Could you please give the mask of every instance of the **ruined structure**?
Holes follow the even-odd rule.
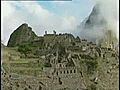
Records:
[[[20,52],[16,51],[16,53],[13,47],[12,48],[8,53],[8,56],[6,60],[7,62],[3,61],[3,68],[1,73],[2,77],[2,90],[117,90],[118,82],[118,53],[112,48],[108,48],[103,46],[101,47],[91,42],[89,42],[85,39],[81,39],[78,37],[75,38],[72,34],[57,34],[55,30],[52,34],[48,34],[45,30],[45,35],[40,37],[35,38],[28,42],[23,43],[27,45],[31,48],[31,52],[27,55],[30,57],[22,57],[22,54],[17,54]],[[22,42],[18,44],[23,44]],[[103,77],[105,76],[106,78]]]

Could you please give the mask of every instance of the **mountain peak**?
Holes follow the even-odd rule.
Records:
[[[34,40],[37,36],[32,30],[32,28],[27,25],[29,24],[24,23],[21,25],[12,33],[8,42],[8,45],[7,46],[11,47],[16,46],[24,42],[30,41]]]

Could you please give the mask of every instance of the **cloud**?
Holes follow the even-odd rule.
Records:
[[[20,2],[15,1],[11,2],[7,1],[3,2],[2,0],[2,42],[3,40],[4,44],[7,44],[9,38],[11,33],[20,25],[23,23],[28,23],[33,29],[37,35],[43,35],[44,31],[53,32],[51,31],[56,30],[58,32],[73,32],[73,31],[75,28],[79,23],[75,17],[70,15],[68,16],[63,16],[57,15],[53,13],[52,13],[46,9],[44,9],[41,5],[36,2],[31,1],[33,2],[27,1],[28,2],[22,1],[18,1]]]
[[[97,3],[100,3],[100,8],[99,6],[100,10],[100,16],[103,17],[104,17],[104,18],[107,22],[110,29],[115,33],[116,33],[117,38],[119,36],[117,35],[118,33],[117,34],[118,30],[117,26],[118,28],[119,17],[119,12],[118,14],[119,10],[119,7],[118,9],[119,5],[118,4],[119,0],[93,0]]]
[[[88,40],[95,41],[102,38],[106,31],[108,30],[112,30],[115,34],[118,40],[119,34],[118,35],[119,30],[118,27],[119,19],[117,3],[118,0],[93,0],[95,3],[94,9],[92,11],[89,18],[88,16],[81,24],[80,28],[80,30],[78,26],[78,28],[80,32],[80,37],[83,38],[87,38]],[[91,25],[86,24],[86,20],[89,20],[87,19],[91,20]],[[104,23],[102,22],[104,19]],[[88,26],[90,27],[87,27]]]

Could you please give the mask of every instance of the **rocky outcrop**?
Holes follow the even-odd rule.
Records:
[[[8,46],[7,44],[8,47],[12,47],[22,44],[20,43],[29,42],[37,38],[37,35],[33,32],[31,27],[27,26],[29,25],[25,23],[20,26],[12,33],[8,42]]]

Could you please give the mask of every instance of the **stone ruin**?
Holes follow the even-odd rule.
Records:
[[[104,59],[108,58],[112,58],[111,57],[114,52],[115,51],[110,50],[107,48],[97,47],[97,45],[89,42],[86,39],[82,40],[78,38],[74,39],[71,34],[59,34],[58,36],[54,30],[54,34],[47,34],[47,30],[43,38],[44,38],[46,48],[44,49],[39,50],[40,52],[40,57],[44,59],[45,62],[47,56],[51,56],[51,58],[48,57],[51,67],[44,67],[43,70],[39,75],[35,76],[28,76],[23,75],[23,76],[12,73],[8,74],[2,71],[3,83],[5,86],[3,85],[2,90],[87,90],[86,86],[85,85],[79,63],[81,63],[76,59],[71,57],[77,55],[79,59],[81,59],[81,55],[89,55],[92,57],[99,57]],[[54,44],[58,43],[63,43],[64,48],[65,46],[65,51],[68,55],[66,59],[65,56],[62,56],[60,63],[59,60],[59,55],[57,49],[56,50],[52,50],[51,47],[55,45]],[[67,66],[67,64],[69,64],[70,59],[72,63],[73,61],[73,65]],[[56,53],[56,55],[52,55],[55,53]],[[4,80],[6,80],[6,82],[4,83]],[[59,42],[56,41],[59,40]]]

